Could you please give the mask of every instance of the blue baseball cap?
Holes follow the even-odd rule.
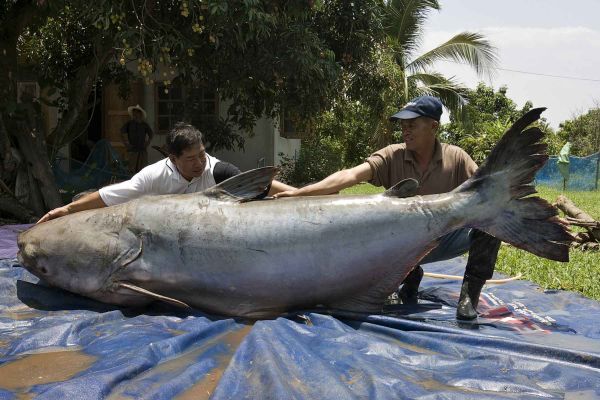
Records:
[[[391,121],[395,121],[399,119],[412,119],[423,116],[431,118],[437,121],[439,121],[442,114],[442,103],[438,98],[431,96],[421,96],[413,99],[409,102],[399,111],[388,119]]]

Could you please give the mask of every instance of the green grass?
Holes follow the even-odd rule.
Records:
[[[372,194],[376,194],[381,193],[385,190],[381,187],[377,187],[367,183],[362,183],[343,190],[341,194],[349,195]]]
[[[576,249],[570,249],[570,259],[569,263],[563,263],[547,260],[508,245],[503,245],[500,250],[496,266],[496,271],[512,276],[522,274],[523,278],[531,281],[546,289],[560,289],[578,292],[589,298],[600,300],[600,251],[583,251]],[[563,194],[573,201],[577,207],[583,210],[597,220],[600,220],[600,191],[582,192],[569,191],[565,192],[544,187],[537,187],[538,195],[553,204],[559,195]],[[381,193],[383,189],[367,184],[361,184],[345,190],[341,194],[372,194]]]

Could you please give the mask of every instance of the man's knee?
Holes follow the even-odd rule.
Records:
[[[423,264],[451,259],[466,253],[470,249],[472,242],[472,229],[462,228],[447,234],[440,238],[438,246],[431,251],[420,263]]]

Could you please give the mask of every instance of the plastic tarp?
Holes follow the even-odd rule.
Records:
[[[457,322],[455,315],[460,282],[425,278],[421,289],[419,306],[392,306],[378,315],[310,310],[294,312],[273,320],[245,321],[206,315],[200,312],[184,313],[167,305],[157,304],[141,309],[116,308],[45,286],[16,263],[13,253],[0,262],[0,399],[90,399],[113,398],[150,399],[354,399],[471,399],[494,398],[530,399],[549,398],[585,399],[600,398],[600,304],[573,293],[558,291],[543,291],[528,281],[515,281],[501,285],[486,285],[478,308],[482,315],[474,322]],[[464,271],[464,258],[458,258],[447,262],[425,265],[426,271],[461,275]],[[15,237],[16,228],[4,227],[0,232],[3,245]]]

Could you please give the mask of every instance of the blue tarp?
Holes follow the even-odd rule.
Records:
[[[522,399],[555,398],[585,399],[600,398],[600,304],[576,294],[562,291],[543,291],[526,280],[485,287],[479,309],[483,314],[476,322],[460,323],[454,317],[460,282],[424,278],[418,307],[396,306],[376,315],[308,310],[289,314],[273,320],[249,321],[219,318],[198,312],[186,313],[162,304],[140,309],[116,308],[39,284],[37,279],[15,264],[14,243],[7,251],[9,258],[0,261],[0,398],[79,399],[121,398],[142,399],[350,399],[361,398],[384,399],[464,399],[505,398]],[[464,258],[426,266],[426,271],[461,275],[464,270]],[[0,237],[14,237],[15,228],[0,229]]]
[[[569,156],[568,170],[569,172],[569,178],[566,184],[566,190],[585,191],[598,190],[599,186],[597,180],[600,175],[598,168],[598,160],[600,157],[600,152],[586,157]],[[553,187],[557,189],[563,189],[564,179],[559,168],[559,157],[551,156],[548,161],[537,173],[535,179],[535,184]]]

